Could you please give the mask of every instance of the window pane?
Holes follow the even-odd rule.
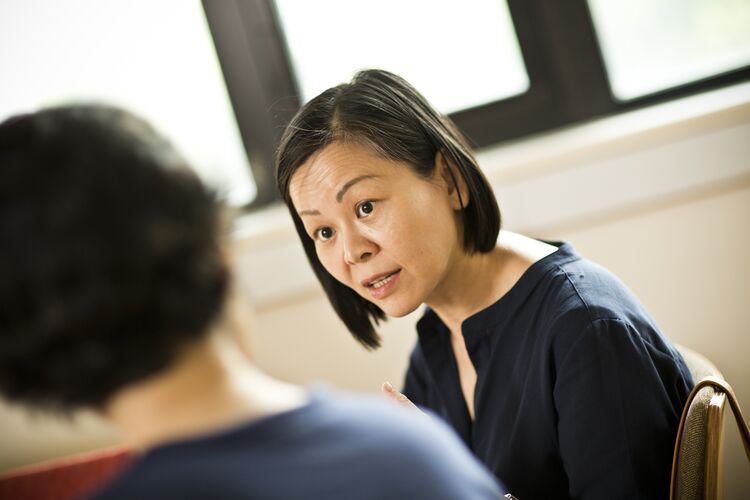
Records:
[[[198,0],[67,0],[63,2],[44,0],[11,0],[0,3],[0,66],[3,72],[0,96],[0,121],[11,114],[70,101],[99,101],[127,108],[141,115],[167,136],[187,158],[206,182],[219,188],[231,204],[248,203],[255,195],[255,188],[201,4]]]
[[[614,94],[618,99],[627,100],[711,76],[750,64],[750,0],[588,0]]]
[[[298,85],[305,102],[329,87],[349,80],[357,70],[368,68],[386,69],[404,77],[425,95],[441,112],[448,113],[477,106],[522,93],[528,88],[529,82],[506,3],[502,0],[464,0],[460,2],[444,0],[381,0],[374,2],[343,0],[275,0]]]

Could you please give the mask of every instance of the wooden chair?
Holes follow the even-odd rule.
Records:
[[[670,490],[670,500],[718,500],[720,490],[721,452],[724,408],[727,401],[735,417],[749,462],[750,462],[750,433],[732,388],[723,378],[720,372],[707,358],[696,352],[683,346],[677,346],[685,361],[696,383],[685,404],[679,424],[674,451]]]

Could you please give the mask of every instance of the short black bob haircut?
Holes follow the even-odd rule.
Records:
[[[409,163],[417,174],[429,178],[434,173],[436,156],[439,151],[448,163],[454,165],[466,184],[470,199],[462,211],[463,247],[467,253],[488,252],[495,247],[501,224],[501,216],[493,191],[480,169],[465,139],[450,119],[438,113],[417,90],[402,78],[386,71],[372,69],[358,72],[351,82],[330,88],[304,105],[289,123],[282,137],[276,159],[277,187],[290,212],[308,258],[333,307],[354,337],[367,348],[377,348],[381,343],[374,326],[386,316],[381,309],[338,281],[325,270],[318,258],[313,241],[306,232],[290,197],[290,180],[298,168],[315,152],[336,141],[361,143],[385,159]]]
[[[9,400],[24,403],[34,408],[64,413],[81,406],[101,410],[115,391],[167,368],[181,349],[205,335],[222,310],[229,275],[220,249],[226,222],[217,195],[205,187],[170,145],[143,121],[120,109],[94,105],[56,107],[10,118],[0,125],[0,346],[0,392]]]

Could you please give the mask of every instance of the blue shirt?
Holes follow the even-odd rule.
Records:
[[[447,420],[470,448],[519,499],[667,499],[674,441],[681,410],[693,384],[686,364],[635,297],[614,275],[597,265],[580,257],[569,244],[561,244],[558,250],[532,265],[506,295],[489,307],[466,319],[462,325],[466,348],[477,373],[474,401],[475,419],[472,423],[461,389],[448,329],[429,308],[418,323],[418,340],[407,371],[404,392],[415,404],[431,409]]]
[[[324,499],[328,500],[421,499],[429,500],[450,499],[500,499],[502,494],[495,478],[486,470],[443,422],[396,406],[392,402],[361,396],[344,396],[320,389],[313,391],[310,403],[297,409],[281,413],[214,434],[159,446],[149,451],[95,498],[100,500],[131,499]]]

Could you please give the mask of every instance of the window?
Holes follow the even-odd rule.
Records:
[[[750,2],[743,0],[633,0],[626,2],[603,0],[589,0],[599,42],[603,52],[607,71],[614,95],[620,100],[628,100],[700,80],[750,65]]]
[[[146,118],[175,144],[206,182],[216,187],[231,204],[245,205],[254,198],[256,190],[202,7],[198,1],[170,0],[114,0],[103,2],[96,0],[53,2],[46,0],[25,0],[1,3],[0,9],[0,66],[3,72],[0,100],[0,120],[17,113],[72,101],[103,102],[127,108]]]
[[[381,66],[404,75],[455,121],[477,148],[736,82],[750,79],[750,4],[745,0],[567,0],[363,1],[307,0],[201,0],[176,0],[73,0],[66,2],[27,0],[0,4],[0,61],[4,74],[0,105],[0,116],[74,99],[101,100],[129,108],[144,116],[173,140],[208,182],[219,187],[233,204],[260,207],[277,200],[273,169],[274,152],[283,129],[300,105],[322,88],[347,79],[360,66]],[[340,34],[343,40],[314,37],[315,30]],[[352,37],[366,43],[352,53]],[[370,10],[363,14],[352,9],[364,6]]]
[[[296,86],[304,103],[330,87],[349,80],[358,69],[383,68],[404,77],[423,93],[443,113],[459,111],[521,94],[528,89],[529,82],[506,3],[495,0],[465,0],[458,2],[427,0],[381,0],[375,3],[346,0],[274,0]],[[450,70],[445,65],[446,59],[451,61]]]

